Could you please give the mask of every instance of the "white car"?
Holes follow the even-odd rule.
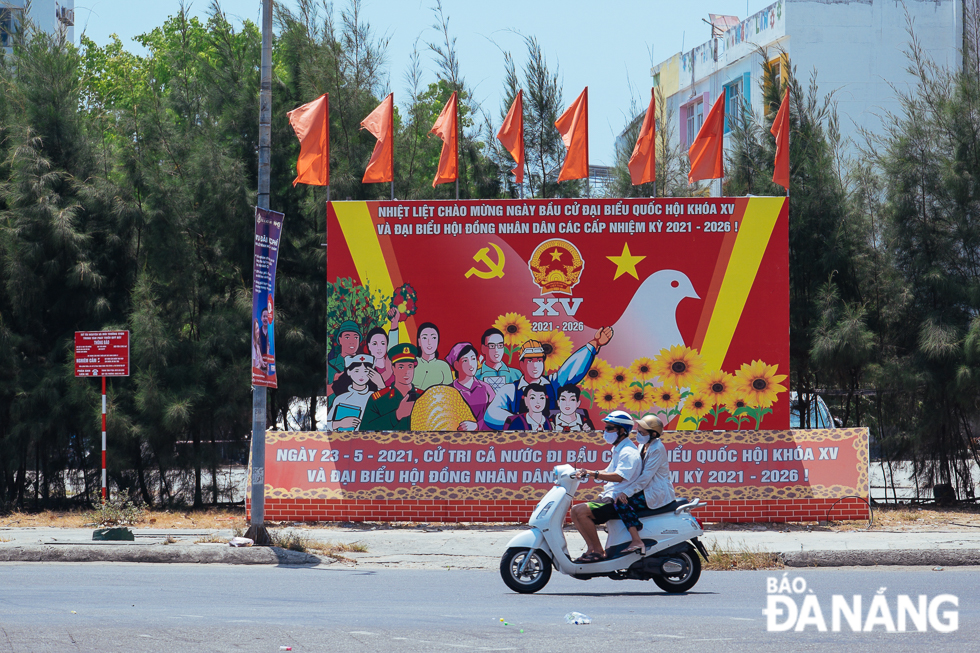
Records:
[[[809,424],[808,428],[819,429],[831,429],[838,428],[838,424],[831,414],[824,400],[818,395],[812,395],[809,408]],[[790,394],[790,427],[794,429],[801,429],[801,403],[796,392],[794,390]]]

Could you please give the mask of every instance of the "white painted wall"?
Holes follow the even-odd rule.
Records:
[[[877,134],[884,113],[901,111],[894,87],[907,88],[914,81],[906,70],[909,61],[904,53],[910,41],[905,12],[906,6],[912,18],[916,37],[930,57],[943,67],[960,67],[960,48],[962,41],[962,0],[905,0],[904,4],[895,0],[782,0],[765,11],[779,10],[766,29],[749,35],[746,42],[720,47],[718,62],[705,61],[704,52],[709,51],[709,44],[703,44],[682,57],[687,64],[693,60],[694,82],[691,86],[691,69],[682,67],[679,91],[667,98],[668,107],[674,114],[671,123],[676,140],[680,138],[681,105],[694,95],[709,92],[712,104],[725,84],[747,70],[752,74],[751,108],[758,117],[762,112],[760,83],[762,58],[755,51],[758,45],[766,47],[770,59],[775,58],[779,46],[789,54],[790,63],[804,88],[808,88],[811,72],[816,69],[820,96],[835,91],[842,137],[858,140],[861,127]],[[757,21],[757,17],[750,17],[746,22]]]
[[[69,15],[74,15],[74,0],[31,0],[29,16],[38,29],[53,35],[60,30],[65,30],[68,42],[74,42],[74,27],[66,25],[61,21],[57,17],[63,7]],[[26,0],[0,0],[0,8],[24,8],[27,4]]]
[[[910,37],[902,4],[891,0],[855,0],[843,3],[830,0],[787,0],[786,28],[790,44],[790,61],[799,79],[808,81],[814,67],[821,95],[834,91],[840,117],[842,135],[857,137],[858,128],[863,127],[873,132],[880,132],[882,111],[898,112],[900,108],[893,85],[906,90],[914,80],[906,70],[909,62],[904,52],[909,46]],[[959,68],[962,27],[960,0],[905,0],[905,5],[913,18],[915,34],[931,58],[944,67]]]

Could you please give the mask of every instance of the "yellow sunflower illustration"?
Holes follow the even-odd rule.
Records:
[[[620,395],[620,401],[627,411],[634,414],[638,414],[645,413],[653,404],[653,399],[654,391],[647,386],[631,386],[623,389]]]
[[[786,392],[787,388],[779,384],[787,378],[787,375],[776,375],[778,365],[768,365],[759,359],[743,365],[735,375],[735,390],[743,398],[749,406],[768,408],[777,400],[777,393]]]
[[[686,409],[695,420],[699,422],[704,419],[706,415],[710,412],[712,406],[704,395],[699,392],[696,392],[687,399],[685,406]]]
[[[591,367],[582,381],[584,388],[591,391],[601,388],[608,384],[612,378],[612,368],[607,361],[599,358],[595,358]]]
[[[507,313],[498,317],[493,326],[498,329],[504,334],[505,344],[508,348],[520,347],[525,341],[529,339],[531,332],[531,325],[527,318],[520,314],[514,313]]]
[[[697,350],[681,345],[675,345],[667,349],[663,349],[654,361],[653,372],[661,381],[665,385],[675,385],[679,387],[689,387],[701,374],[703,367],[703,360]]]
[[[620,404],[620,391],[611,385],[607,386],[598,391],[595,398],[595,405],[602,410],[610,411],[616,409]]]
[[[734,376],[720,370],[716,370],[702,376],[695,385],[695,392],[701,394],[711,406],[724,405],[729,400],[729,396],[734,388]]]
[[[545,373],[556,372],[572,353],[573,342],[560,330],[552,330],[552,331],[537,333],[536,336],[545,351]]]
[[[633,361],[633,362],[629,369],[633,376],[638,380],[642,382],[646,382],[655,376],[653,369],[654,362],[651,358],[642,357]]]
[[[632,380],[629,369],[623,366],[613,367],[611,372],[612,376],[610,383],[617,391],[621,391],[629,385]]]
[[[748,404],[744,398],[733,392],[729,397],[725,404],[725,409],[730,415],[734,416],[737,410],[743,408],[747,408]]]
[[[664,408],[671,408],[675,407],[679,400],[679,393],[677,389],[665,385],[656,389],[652,393],[655,405]]]

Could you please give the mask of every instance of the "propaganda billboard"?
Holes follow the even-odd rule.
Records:
[[[331,202],[328,206],[328,313],[330,414],[323,430],[398,431],[489,431],[518,430],[566,433],[591,429],[611,410],[622,409],[636,416],[655,412],[671,430],[789,429],[789,307],[787,199],[748,196],[744,198]]]

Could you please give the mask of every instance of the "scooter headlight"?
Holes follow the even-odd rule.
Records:
[[[554,501],[550,501],[542,508],[536,518],[544,518],[548,513],[554,504]]]

